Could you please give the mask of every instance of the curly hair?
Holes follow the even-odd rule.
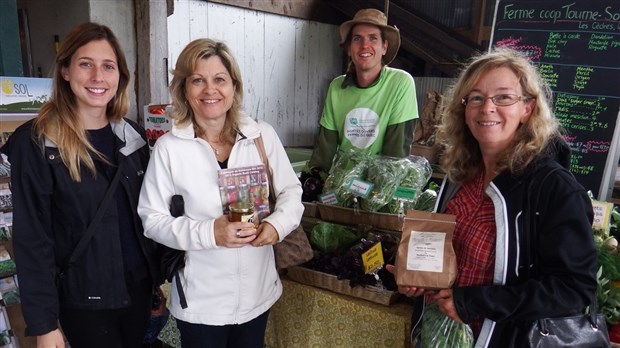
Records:
[[[195,116],[191,108],[187,103],[186,88],[186,81],[189,76],[193,74],[200,59],[207,59],[213,56],[219,57],[230,75],[235,88],[233,100],[231,107],[228,111],[225,124],[221,135],[235,135],[238,128],[239,120],[242,113],[243,87],[240,69],[235,59],[227,45],[223,42],[202,38],[190,42],[182,51],[177,60],[175,68],[172,72],[173,76],[170,86],[170,92],[172,100],[173,110],[171,113],[171,117],[177,120],[176,127],[186,127],[193,124],[196,130],[196,134],[200,135],[204,130],[200,129],[194,118]]]
[[[500,48],[474,56],[448,91],[447,96],[443,100],[441,125],[439,125],[437,137],[443,152],[440,163],[449,180],[460,183],[473,179],[484,166],[479,145],[466,124],[465,115],[465,106],[461,99],[468,95],[482,75],[492,70],[503,67],[509,68],[518,78],[524,94],[534,103],[531,115],[527,121],[518,128],[512,145],[502,153],[496,167],[496,172],[508,171],[517,174],[522,172],[546,147],[553,139],[561,135],[560,125],[552,112],[550,104],[552,96],[550,89],[543,80],[537,69],[526,56],[515,50],[506,48]]]

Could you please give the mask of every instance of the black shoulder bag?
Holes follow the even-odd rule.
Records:
[[[176,249],[160,244],[161,252],[161,259],[160,263],[161,271],[167,281],[172,283],[172,279],[175,278],[175,283],[179,297],[179,301],[183,309],[188,307],[185,295],[181,284],[179,275],[178,274],[179,270],[185,267],[185,251]],[[184,200],[182,195],[173,195],[171,199],[170,208],[170,212],[173,217],[178,217],[184,215]]]
[[[605,318],[603,314],[597,312],[597,305],[595,295],[592,296],[589,313],[574,316],[554,318],[544,318],[534,321],[526,330],[527,335],[521,338],[524,342],[517,347],[556,348],[562,347],[583,348],[596,348],[610,347],[610,343]],[[536,240],[536,228],[535,209],[530,208],[526,215],[526,226],[530,227],[530,231],[524,234],[528,240],[525,245],[530,245],[527,257],[530,277],[537,273],[538,260],[536,255],[538,251]],[[555,168],[548,172],[540,182],[541,188],[548,176],[559,169]],[[537,204],[542,190],[540,188],[535,191],[527,192],[536,192],[536,200],[527,202]],[[533,182],[529,188],[532,189]]]
[[[99,223],[108,206],[111,199],[115,192],[119,182],[122,170],[121,167],[124,162],[121,162],[112,180],[109,185],[103,198],[93,219],[89,224],[86,231],[74,249],[65,265],[59,269],[56,276],[57,282],[61,282],[65,276],[66,272],[75,262],[78,257],[85,251],[86,247],[94,234],[95,228]]]

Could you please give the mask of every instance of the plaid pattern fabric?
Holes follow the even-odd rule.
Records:
[[[451,201],[447,203],[446,213],[456,215],[456,226],[453,241],[454,248],[457,258],[458,270],[455,285],[457,287],[488,285],[492,284],[495,256],[496,227],[494,217],[494,207],[491,199],[484,193],[484,173],[474,180],[464,184]],[[483,317],[473,319],[471,326],[476,339],[482,326]]]

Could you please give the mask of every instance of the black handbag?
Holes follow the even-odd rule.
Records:
[[[603,314],[597,312],[596,301],[592,301],[590,308],[590,313],[567,317],[539,319],[533,323],[527,332],[527,343],[526,347],[539,348],[558,348],[562,347],[583,348],[605,348],[610,347],[610,343],[605,318]]]
[[[513,345],[517,347],[548,348],[570,347],[575,348],[588,348],[611,347],[606,322],[604,315],[598,312],[595,294],[593,294],[590,303],[589,313],[564,317],[539,319],[529,325],[523,335],[516,338],[521,343]],[[526,245],[531,245],[526,255],[529,265],[534,265],[527,271],[531,277],[537,273],[538,261],[536,255],[537,245],[535,241],[536,222],[532,215],[536,209],[529,209],[529,213],[525,214],[525,219],[526,226],[530,226],[530,232],[525,234]],[[539,202],[540,189],[534,191],[532,182],[529,192],[536,192],[537,198],[531,202]],[[551,169],[540,182],[541,187],[544,182],[556,169]]]
[[[170,283],[174,277],[176,279],[175,284],[179,296],[179,300],[182,308],[187,308],[187,302],[178,274],[179,270],[185,267],[185,251],[172,248],[160,244],[161,255],[160,258],[160,269],[165,279]],[[173,217],[178,217],[184,215],[184,200],[182,195],[173,195],[171,199],[170,208],[170,212]]]

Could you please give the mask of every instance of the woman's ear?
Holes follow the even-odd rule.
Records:
[[[521,125],[527,122],[531,116],[535,107],[536,107],[536,99],[533,98],[524,102],[524,111],[520,121]]]
[[[66,67],[62,67],[61,70],[61,74],[63,78],[65,81],[69,81],[69,76],[68,69]]]

